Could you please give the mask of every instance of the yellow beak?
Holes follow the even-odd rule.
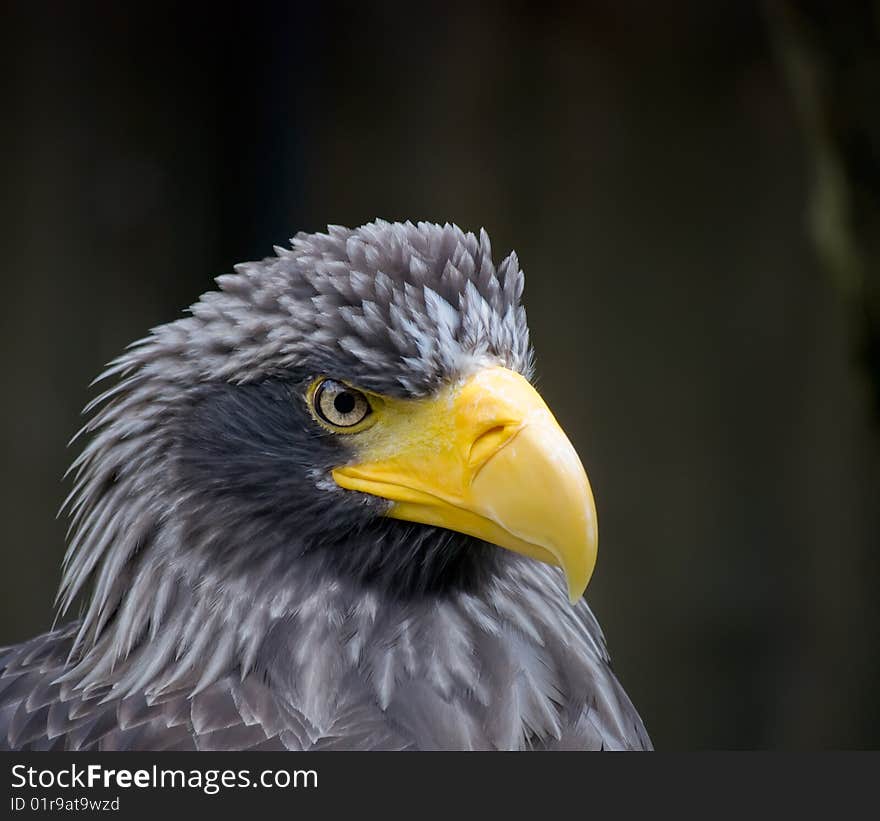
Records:
[[[574,448],[535,389],[520,375],[499,366],[485,369],[429,400],[384,400],[378,423],[365,433],[365,445],[358,450],[360,462],[333,470],[333,478],[341,487],[378,496],[394,502],[387,515],[398,519],[432,525],[464,533],[564,569],[572,603],[581,597],[594,570],[597,548],[597,518],[589,481]]]

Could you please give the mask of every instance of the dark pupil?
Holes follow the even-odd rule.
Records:
[[[355,409],[356,401],[354,395],[348,392],[340,392],[334,399],[334,407],[337,412],[343,415],[346,415],[350,413]]]

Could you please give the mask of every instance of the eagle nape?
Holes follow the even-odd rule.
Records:
[[[271,258],[238,266],[192,306],[190,316],[159,326],[110,364],[102,377],[112,383],[88,408],[87,442],[70,469],[75,481],[65,506],[72,523],[59,596],[60,616],[82,600],[82,614],[54,631],[0,651],[0,748],[21,750],[318,749],[650,749],[649,735],[612,671],[601,630],[582,595],[594,569],[598,535],[593,495],[580,458],[531,381],[534,361],[522,298],[524,278],[515,253],[495,265],[487,233],[465,233],[455,225],[375,222],[353,230],[331,225],[326,233],[300,234]]]

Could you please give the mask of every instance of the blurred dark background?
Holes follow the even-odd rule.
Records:
[[[151,326],[173,319],[235,262],[266,256],[295,232],[382,218],[445,221],[490,232],[497,255],[515,247],[527,273],[526,302],[538,357],[540,387],[584,459],[595,489],[601,523],[601,559],[587,595],[608,636],[616,669],[660,748],[829,748],[877,746],[880,735],[880,610],[878,606],[880,463],[871,365],[869,280],[878,272],[866,245],[873,188],[861,168],[877,167],[859,101],[880,99],[873,4],[814,4],[785,13],[749,2],[604,2],[577,4],[242,4],[237,11],[185,11],[173,4],[5,3],[0,14],[0,250],[2,257],[0,556],[0,644],[49,628],[66,526],[54,516],[68,488],[59,480],[74,453],[65,449],[100,367]],[[868,155],[837,141],[843,115],[847,133],[867,134]],[[823,117],[828,97],[844,114]]]

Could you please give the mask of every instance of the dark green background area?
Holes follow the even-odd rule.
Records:
[[[539,388],[576,445],[594,485],[600,519],[600,561],[587,595],[608,636],[615,667],[660,748],[878,746],[880,465],[867,376],[853,355],[851,318],[819,265],[807,230],[808,158],[799,121],[760,8],[748,2],[605,2],[580,5],[464,4],[241,5],[238,12],[184,13],[171,4],[19,3],[0,11],[0,258],[3,400],[0,404],[0,643],[12,643],[50,626],[66,525],[54,516],[68,488],[60,478],[75,451],[65,450],[102,365],[150,327],[173,319],[236,262],[265,256],[295,232],[382,218],[445,221],[489,231],[498,257],[515,247],[526,272],[525,300],[538,356]]]

